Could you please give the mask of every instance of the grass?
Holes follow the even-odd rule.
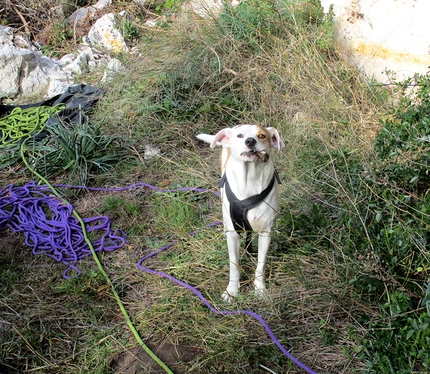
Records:
[[[112,314],[105,306],[110,303],[106,293],[100,292],[100,280],[95,270],[91,271],[91,266],[85,266],[84,276],[73,281],[69,282],[59,277],[58,268],[48,265],[45,258],[33,258],[26,248],[15,238],[16,247],[3,246],[4,250],[14,248],[14,261],[10,258],[2,258],[1,274],[7,287],[1,290],[2,305],[8,306],[2,319],[1,360],[2,371],[13,372],[31,369],[38,373],[54,372],[73,373],[80,372],[93,372],[104,373],[108,372],[113,353],[118,352],[125,340],[118,335],[120,324],[112,321]],[[26,360],[30,365],[25,366],[18,364]],[[15,274],[22,274],[18,279]]]
[[[411,228],[410,218],[427,228],[426,201],[419,193],[426,190],[426,172],[412,174],[405,160],[409,153],[402,151],[403,162],[393,169],[391,159],[385,157],[387,143],[424,131],[425,122],[412,122],[426,112],[426,107],[415,107],[415,112],[391,110],[389,103],[390,92],[381,88],[344,63],[332,43],[333,25],[316,1],[278,2],[249,0],[235,8],[226,7],[220,18],[202,20],[185,13],[175,14],[175,21],[146,32],[137,47],[143,53],[123,59],[128,71],[112,81],[89,119],[97,132],[88,134],[90,140],[106,141],[107,158],[113,154],[112,167],[92,170],[84,179],[97,186],[123,186],[143,181],[167,190],[194,186],[216,191],[219,178],[218,154],[194,139],[199,132],[213,133],[224,127],[251,122],[277,127],[287,145],[284,151],[274,156],[281,179],[281,210],[274,235],[267,271],[270,300],[261,301],[252,296],[252,279],[256,258],[243,252],[240,264],[243,282],[240,295],[231,307],[223,303],[220,296],[228,278],[228,256],[222,228],[204,228],[210,223],[221,220],[220,203],[214,194],[189,192],[161,193],[139,188],[121,192],[84,192],[70,197],[81,216],[105,215],[128,235],[125,249],[99,255],[143,340],[178,373],[299,373],[299,369],[280,352],[260,325],[251,316],[219,316],[210,312],[191,292],[164,279],[136,269],[138,259],[176,240],[175,246],[146,261],[145,266],[165,272],[195,286],[217,309],[249,309],[261,315],[281,342],[296,357],[318,373],[425,373],[429,291],[425,286],[429,268],[422,240],[426,235]],[[2,312],[0,369],[5,372],[106,373],[132,370],[132,365],[142,365],[148,373],[157,371],[148,358],[140,355],[106,283],[89,257],[84,263],[84,275],[70,282],[59,278],[62,270],[48,260],[29,254],[19,238],[8,232],[0,253],[2,258],[0,269]],[[81,164],[67,161],[64,173],[55,172],[55,179],[68,178]],[[145,145],[160,147],[161,154],[149,160],[144,159]],[[421,205],[402,200],[399,187],[408,190]],[[406,235],[414,235],[415,246],[396,246]],[[425,149],[419,148],[420,159],[413,158],[414,167],[425,162]],[[412,123],[413,130],[395,125],[405,117]],[[84,164],[98,154],[78,157]],[[399,218],[399,224],[385,220],[389,216]],[[381,126],[394,137],[381,135]],[[115,150],[110,149],[112,139],[117,140]],[[375,137],[380,151],[375,153]],[[402,102],[408,109],[412,103]]]

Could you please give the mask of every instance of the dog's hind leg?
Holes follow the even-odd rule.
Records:
[[[268,250],[270,246],[271,240],[271,236],[270,232],[264,232],[259,234],[258,243],[258,260],[255,275],[254,285],[255,287],[255,295],[258,297],[263,298],[267,296],[268,292],[265,283],[265,269],[266,261]]]
[[[240,285],[239,257],[240,245],[240,235],[234,231],[230,231],[226,233],[228,249],[230,265],[230,276],[228,285],[226,289],[222,295],[223,300],[229,303],[231,303],[233,297],[236,297],[238,293]]]

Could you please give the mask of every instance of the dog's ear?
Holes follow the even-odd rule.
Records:
[[[210,145],[211,148],[213,148],[217,145],[221,144],[223,146],[227,145],[232,135],[232,129],[230,128],[227,128],[220,130],[214,137],[211,144]]]
[[[285,144],[281,138],[277,130],[276,129],[272,127],[268,127],[267,130],[269,132],[271,140],[271,145],[272,147],[277,149],[278,151],[281,150],[285,147]]]

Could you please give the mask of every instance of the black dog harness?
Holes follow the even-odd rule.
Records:
[[[230,214],[234,227],[235,231],[239,233],[244,232],[248,232],[246,246],[249,252],[251,249],[251,235],[248,234],[253,231],[251,226],[247,218],[247,214],[249,210],[258,205],[269,195],[273,188],[275,181],[280,185],[280,180],[278,174],[275,169],[275,171],[272,178],[267,187],[260,193],[247,198],[243,200],[239,200],[232,191],[229,184],[225,172],[222,177],[219,186],[220,188],[225,187],[225,191],[230,205]]]

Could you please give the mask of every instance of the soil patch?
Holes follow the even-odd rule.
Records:
[[[185,373],[183,364],[191,362],[199,355],[204,354],[201,349],[187,345],[172,344],[171,342],[165,340],[157,343],[153,342],[148,342],[146,343],[157,356],[174,372],[178,374]],[[113,366],[116,373],[121,374],[139,374],[144,373],[159,374],[163,374],[166,372],[139,346],[122,354],[116,361]]]

